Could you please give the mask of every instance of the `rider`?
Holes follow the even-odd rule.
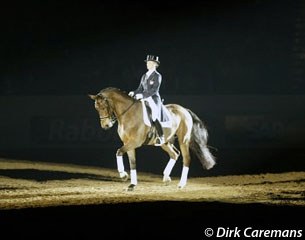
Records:
[[[162,77],[160,73],[155,69],[160,66],[159,56],[148,55],[145,61],[148,71],[142,75],[140,83],[138,88],[134,91],[129,92],[129,96],[134,97],[138,100],[141,99],[145,100],[149,105],[152,111],[152,118],[153,122],[156,127],[158,134],[155,145],[161,145],[165,142],[162,128],[160,122],[161,112],[161,108],[162,104],[159,92],[159,89],[162,81]]]

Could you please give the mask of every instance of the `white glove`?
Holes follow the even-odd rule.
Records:
[[[136,101],[137,100],[143,99],[143,94],[136,94],[135,97]]]
[[[134,95],[134,92],[132,91],[131,91],[127,94],[131,97],[135,96]]]

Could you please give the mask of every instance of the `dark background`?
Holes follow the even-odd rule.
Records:
[[[70,4],[65,1],[27,1],[23,3],[11,3],[12,7],[2,6],[2,26],[1,48],[2,52],[1,95],[15,94],[28,95],[38,94],[57,95],[82,94],[108,86],[115,86],[125,89],[132,89],[136,87],[142,73],[146,70],[143,62],[147,54],[159,55],[161,60],[160,70],[165,80],[161,90],[163,94],[185,94],[189,95],[218,94],[304,94],[304,81],[296,76],[303,69],[298,64],[302,57],[304,28],[303,1],[262,1],[258,0],[232,1],[209,0],[185,3],[155,1],[147,7],[145,2],[139,1],[126,2],[115,0],[111,1],[78,1]]]
[[[193,161],[190,176],[292,171],[305,170],[304,163],[304,98],[305,88],[304,1],[299,0],[291,1],[271,0],[215,1],[211,0],[185,3],[154,1],[149,3],[140,1],[81,1],[70,3],[63,1],[38,1],[12,2],[1,8],[2,23],[0,44],[1,56],[0,88],[2,116],[0,126],[2,130],[0,156],[41,161],[54,161],[115,168],[115,153],[120,144],[115,128],[106,132],[100,129],[97,116],[92,103],[87,96],[109,86],[117,87],[125,91],[133,90],[138,86],[140,77],[146,70],[144,60],[147,54],[159,55],[161,61],[160,70],[163,80],[160,92],[166,103],[172,102],[181,104],[193,110],[206,122],[210,135],[209,143],[218,163],[211,172],[203,172],[198,161]],[[168,158],[161,150],[150,147],[144,147],[138,150],[138,171],[162,172]],[[68,136],[71,128],[82,131],[83,138]],[[91,131],[96,132],[92,138],[85,138]],[[180,167],[172,173],[178,176]]]

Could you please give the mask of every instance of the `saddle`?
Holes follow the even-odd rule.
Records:
[[[145,144],[147,144],[153,140],[158,136],[158,132],[152,117],[152,111],[151,107],[147,101],[141,100],[140,100],[142,104],[143,114],[143,118],[144,124],[150,127],[150,129],[147,135],[147,137],[144,143]],[[161,126],[163,133],[165,128],[171,128],[172,126],[171,115],[168,109],[162,104],[161,107],[161,113],[159,122]]]

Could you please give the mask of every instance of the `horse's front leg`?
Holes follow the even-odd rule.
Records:
[[[124,168],[123,159],[123,155],[127,152],[129,160],[130,168],[130,176],[131,180],[130,185],[129,185],[127,190],[132,192],[137,184],[136,162],[135,153],[135,148],[132,146],[128,144],[126,144],[118,150],[116,155],[117,159],[117,163],[118,171],[120,175],[121,178],[126,181],[128,179],[128,175]]]
[[[120,178],[124,181],[127,181],[129,176],[128,177],[128,173],[125,170],[123,160],[123,153],[121,156],[118,149],[116,156],[117,163],[117,167],[119,174]]]
[[[129,160],[130,168],[130,172],[131,180],[130,185],[129,185],[127,190],[129,191],[133,191],[137,184],[137,179],[136,164],[135,149],[132,149],[127,152]]]

